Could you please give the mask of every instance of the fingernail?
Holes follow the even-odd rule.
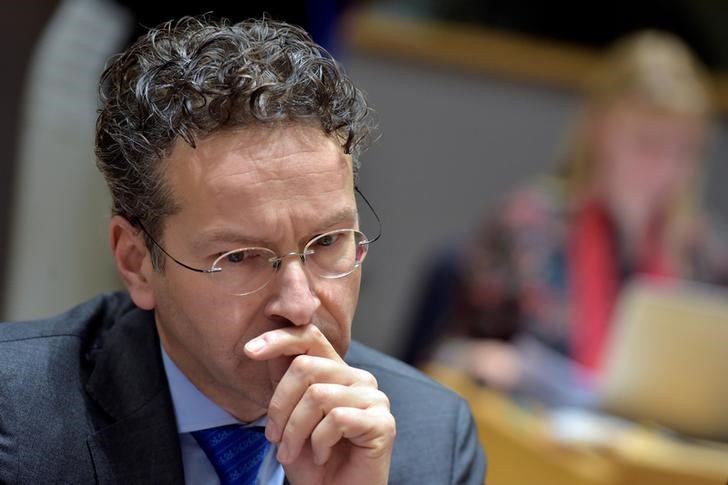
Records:
[[[284,463],[287,461],[288,457],[288,447],[285,443],[281,443],[278,448],[277,457],[277,461],[280,463]]]
[[[247,350],[254,353],[258,352],[264,348],[265,346],[265,341],[261,338],[254,338],[245,345],[246,350]]]

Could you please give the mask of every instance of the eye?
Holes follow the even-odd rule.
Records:
[[[259,260],[269,257],[268,252],[262,249],[242,249],[227,253],[220,253],[219,258],[219,263],[226,265],[235,265],[256,263]]]
[[[316,240],[316,245],[325,247],[333,245],[341,235],[337,233],[332,234],[328,234],[320,236]]]
[[[247,256],[246,251],[237,251],[239,252],[234,252],[229,254],[225,257],[225,261],[231,263],[240,263],[247,259]]]
[[[275,258],[275,253],[269,249],[263,248],[246,248],[220,254],[213,264],[217,271],[232,271],[236,272],[256,270],[261,267],[270,266]]]

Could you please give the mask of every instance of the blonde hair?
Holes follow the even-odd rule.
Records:
[[[635,33],[614,43],[597,62],[584,83],[584,104],[581,115],[577,118],[566,148],[560,173],[567,197],[573,202],[583,196],[592,180],[594,162],[587,132],[587,122],[591,116],[595,116],[620,102],[633,101],[666,114],[693,117],[707,126],[713,113],[713,102],[711,88],[705,69],[684,43],[674,35],[663,32],[649,30]],[[666,213],[667,237],[672,239],[694,220],[700,203],[701,187],[701,173],[697,170],[692,180],[686,180],[682,190],[676,195]]]
[[[625,100],[634,100],[666,113],[691,116],[707,122],[713,111],[711,90],[704,68],[682,41],[673,35],[657,31],[642,31],[617,41],[597,62],[584,83],[584,107],[574,129],[566,150],[563,170],[569,193],[573,195],[584,189],[590,178],[593,164],[585,124],[587,117]]]

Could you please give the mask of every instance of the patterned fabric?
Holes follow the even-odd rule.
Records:
[[[567,251],[571,301],[571,356],[585,368],[595,372],[600,370],[610,327],[624,275],[620,274],[619,245],[614,235],[617,230],[609,214],[600,203],[593,201],[573,213],[570,226]],[[667,246],[660,236],[664,230],[656,223],[647,233],[629,265],[632,272],[671,281],[678,275],[677,271],[671,267]]]
[[[239,425],[228,425],[192,432],[192,434],[202,448],[218,474],[221,485],[255,485],[256,478],[269,444],[264,435],[264,427],[253,427],[245,428]]]
[[[534,336],[549,347],[569,357],[575,357],[573,318],[575,311],[573,300],[574,273],[570,269],[569,239],[576,218],[567,205],[563,187],[556,178],[544,178],[510,195],[499,208],[486,216],[474,238],[465,246],[450,248],[436,260],[429,276],[412,325],[414,337],[407,352],[407,360],[417,365],[430,358],[433,349],[441,340],[453,337],[490,338],[508,340],[525,332]],[[694,221],[689,233],[684,235],[675,274],[681,278],[728,286],[728,239],[706,220]],[[617,292],[634,275],[645,272],[644,266],[628,260],[620,247],[619,236],[610,230],[608,247],[614,247],[610,265]],[[593,272],[591,278],[599,278],[600,272]]]

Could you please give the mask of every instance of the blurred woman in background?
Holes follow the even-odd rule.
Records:
[[[456,257],[446,299],[427,323],[415,322],[414,333],[430,325],[431,344],[410,350],[410,357],[416,364],[432,358],[460,368],[493,386],[550,395],[545,400],[569,401],[569,397],[553,396],[583,377],[598,375],[616,301],[625,283],[638,273],[728,285],[728,250],[701,210],[701,164],[710,127],[711,99],[702,68],[681,40],[668,34],[648,31],[621,40],[600,60],[587,81],[585,103],[559,170],[510,195],[494,213],[486,217],[473,243]]]

